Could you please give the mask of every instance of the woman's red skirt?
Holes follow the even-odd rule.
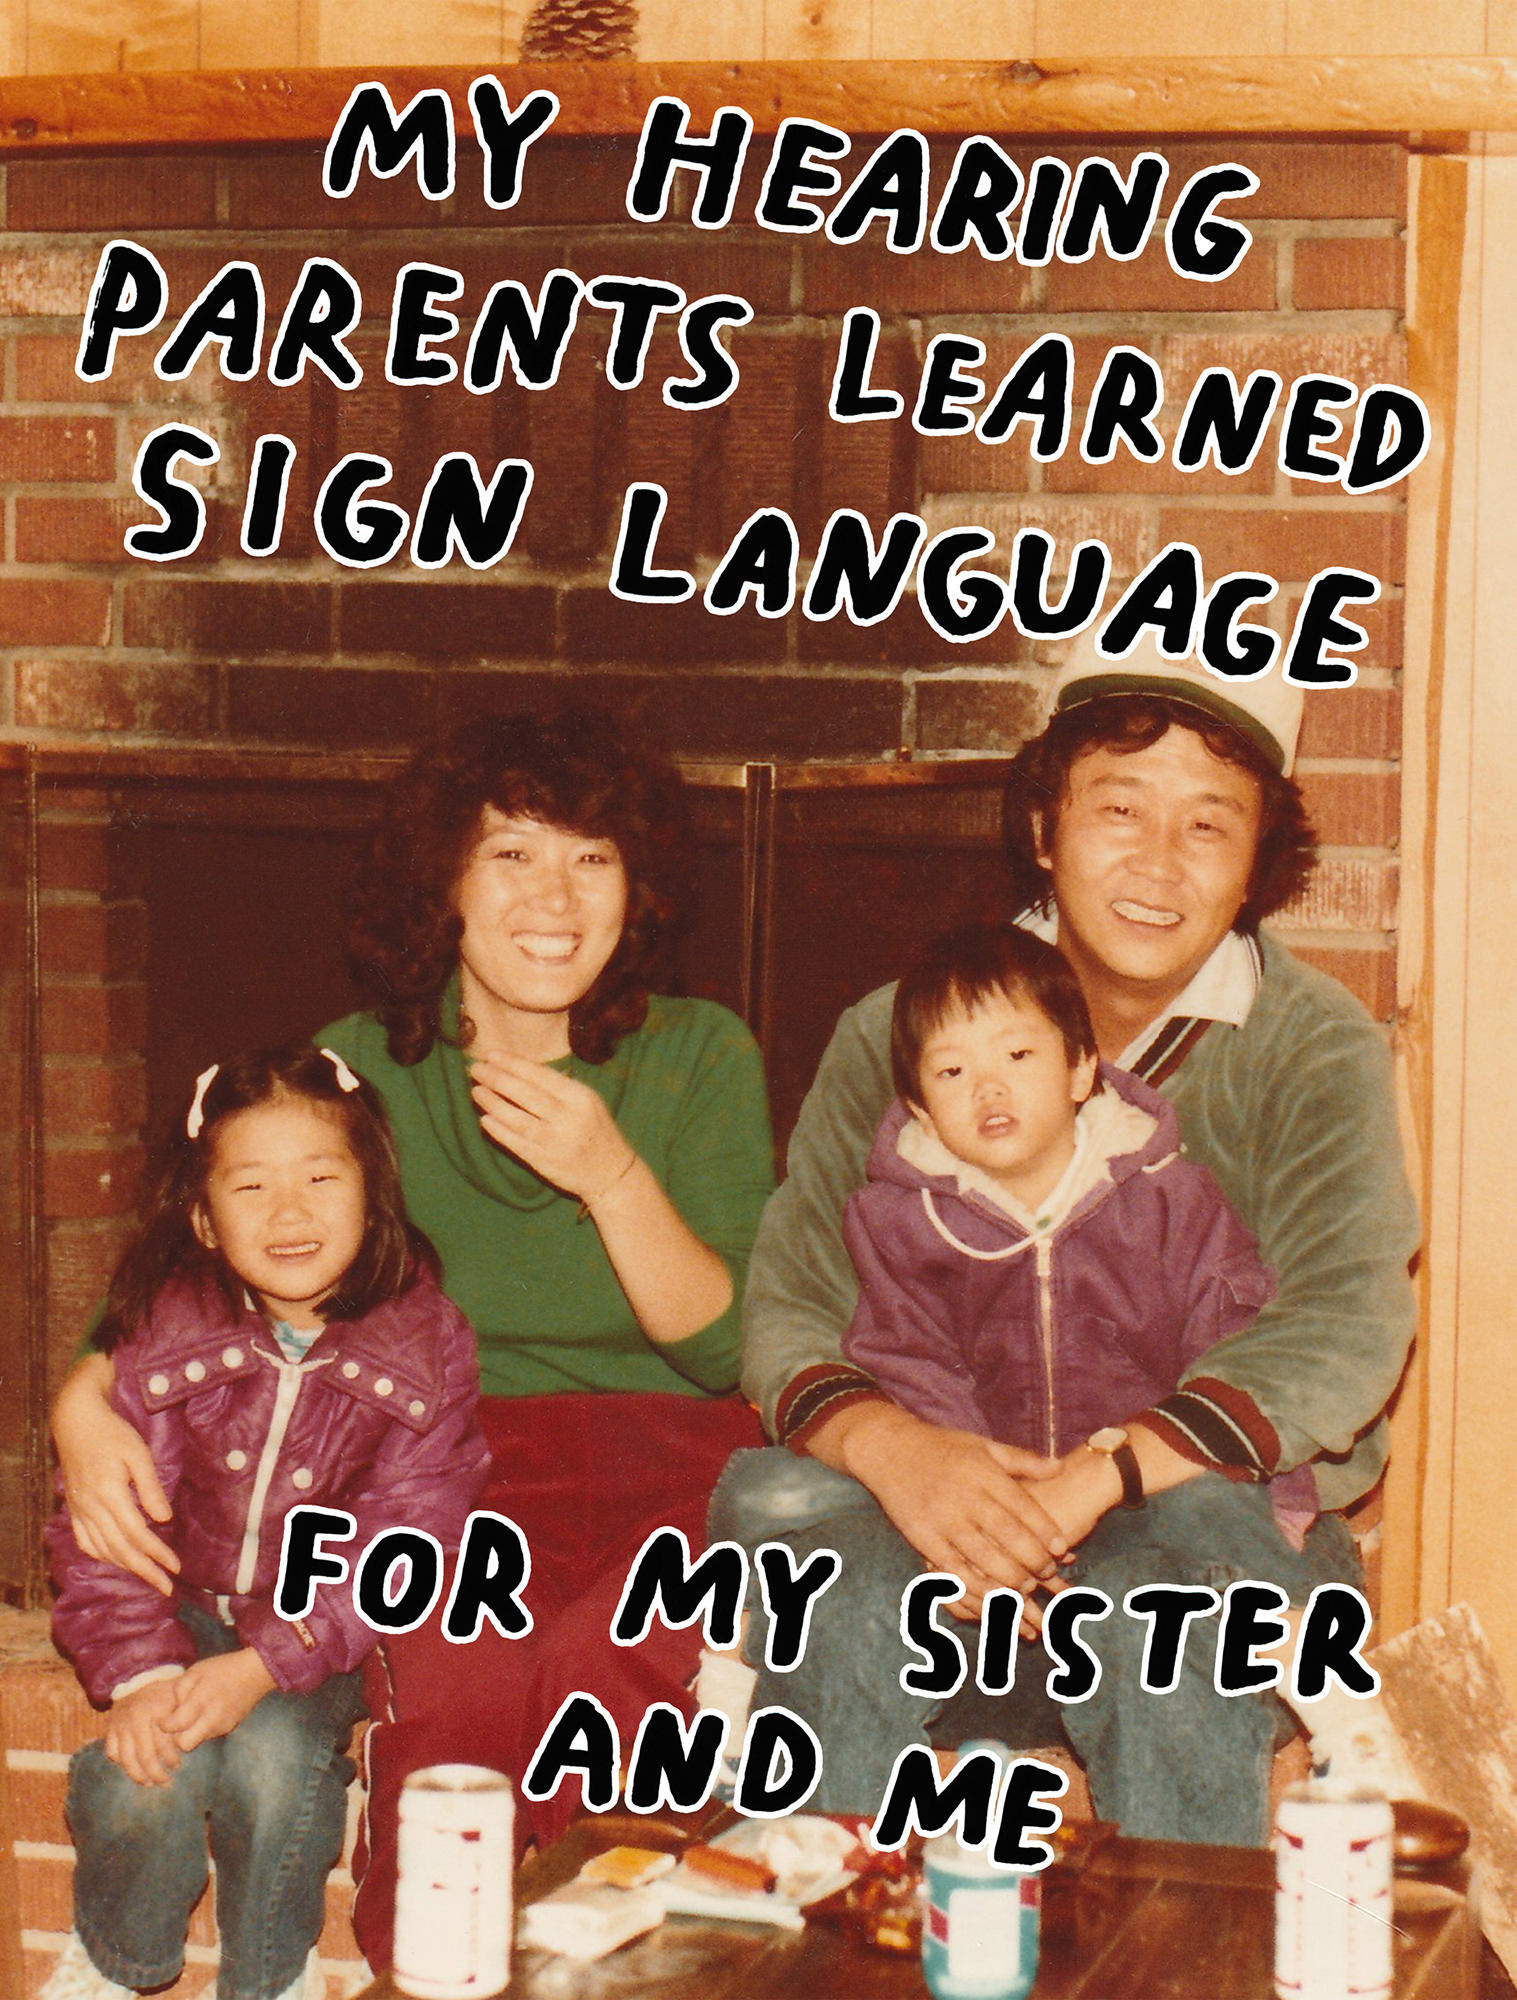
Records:
[[[567,1694],[593,1694],[613,1717],[625,1756],[647,1706],[663,1701],[693,1712],[687,1688],[699,1661],[700,1625],[672,1631],[655,1619],[646,1641],[631,1648],[612,1644],[609,1629],[632,1561],[652,1531],[665,1524],[683,1530],[694,1554],[705,1545],[705,1513],[711,1491],[732,1450],[764,1443],[756,1414],[736,1397],[704,1401],[661,1393],[565,1393],[521,1398],[482,1398],[478,1415],[493,1457],[493,1474],[477,1505],[511,1517],[527,1537],[532,1567],[521,1597],[532,1613],[533,1629],[520,1639],[502,1639],[489,1624],[470,1645],[451,1644],[442,1636],[438,1612],[416,1631],[389,1637],[369,1659],[364,1686],[372,1720],[366,1744],[367,1809],[358,1847],[354,1931],[372,1969],[391,1964],[399,1793],[407,1774],[436,1762],[473,1762],[505,1772],[515,1783],[518,1854],[529,1839],[544,1847],[582,1811],[578,1774],[569,1774],[551,1799],[535,1804],[521,1796],[520,1779]]]

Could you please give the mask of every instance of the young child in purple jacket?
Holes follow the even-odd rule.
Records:
[[[891,1060],[898,1097],[878,1129],[868,1164],[868,1183],[848,1200],[843,1228],[861,1288],[843,1351],[911,1414],[1054,1458],[1085,1442],[1114,1455],[1128,1505],[1142,1498],[1123,1424],[1170,1393],[1199,1354],[1249,1323],[1274,1293],[1274,1280],[1209,1172],[1183,1157],[1173,1108],[1142,1081],[1098,1061],[1088,1010],[1075,974],[1057,950],[1013,923],[969,925],[930,943],[900,983],[893,1006]],[[1274,1492],[1283,1526],[1311,1495]]]
[[[472,1330],[439,1289],[429,1246],[407,1223],[389,1128],[377,1096],[336,1055],[309,1047],[272,1050],[206,1071],[160,1165],[140,1228],[115,1275],[95,1341],[115,1356],[114,1406],[142,1432],[171,1500],[178,1579],[170,1597],[79,1544],[65,1509],[48,1526],[57,1597],[52,1629],[93,1702],[110,1708],[103,1741],[84,1747],[72,1762],[67,1812],[76,1847],[75,1928],[41,2000],[120,2000],[178,1977],[190,1912],[206,1884],[208,1829],[221,1945],[218,2000],[297,2000],[326,1991],[313,1949],[321,1927],[324,1882],[344,1839],[348,1733],[362,1712],[356,1669],[377,1640],[345,1588],[322,1588],[304,1618],[286,1621],[273,1610],[286,1514],[301,1503],[342,1509],[356,1519],[353,1560],[382,1528],[406,1526],[456,1547],[489,1462],[475,1418],[477,1367]]]

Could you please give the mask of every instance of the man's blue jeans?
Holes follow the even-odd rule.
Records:
[[[1235,1580],[1273,1581],[1301,1605],[1319,1582],[1361,1583],[1354,1542],[1340,1516],[1322,1516],[1295,1552],[1275,1525],[1266,1488],[1205,1474],[1151,1498],[1141,1510],[1109,1512],[1076,1553],[1069,1580],[1105,1592],[1115,1607],[1110,1617],[1082,1622],[1079,1637],[1102,1660],[1099,1686],[1083,1703],[1058,1705],[1043,1690],[1053,1666],[1041,1645],[1019,1647],[1016,1686],[996,1709],[991,1732],[1019,1751],[1056,1741],[1060,1727],[1087,1770],[1095,1812],[1136,1836],[1256,1846],[1266,1838],[1270,1758],[1294,1725],[1272,1695],[1219,1695],[1212,1685],[1218,1616],[1192,1620],[1180,1684],[1172,1694],[1145,1693],[1139,1679],[1147,1622],[1122,1613],[1126,1592],[1150,1584],[1204,1584],[1221,1593]],[[783,1448],[735,1454],[712,1496],[710,1538],[737,1541],[751,1551],[769,1539],[787,1542],[802,1562],[817,1549],[832,1548],[842,1559],[841,1574],[815,1605],[803,1660],[787,1674],[763,1668],[763,1612],[753,1591],[747,1657],[760,1671],[754,1706],[787,1706],[810,1724],[823,1750],[823,1773],[810,1805],[820,1811],[876,1812],[900,1747],[923,1741],[943,1702],[901,1689],[900,1669],[921,1663],[899,1632],[901,1596],[925,1565],[859,1482]],[[977,1632],[958,1626],[973,1676]]]
[[[76,1848],[75,1926],[93,1963],[109,1978],[141,1990],[173,1982],[180,1971],[189,1915],[207,1880],[207,1835],[216,1866],[216,1903],[220,1943],[219,2000],[273,2000],[293,1982],[322,1928],[324,1880],[341,1852],[352,1763],[343,1753],[353,1725],[363,1713],[356,1673],[333,1676],[309,1694],[268,1693],[231,1733],[188,1752],[167,1787],[139,1785],[107,1757],[98,1741],[79,1750],[71,1762],[67,1813]],[[180,1610],[202,1656],[237,1650],[237,1634],[191,1606]]]

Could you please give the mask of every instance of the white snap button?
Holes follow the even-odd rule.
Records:
[[[409,1414],[419,1419],[425,1412],[425,1404],[420,1400],[412,1400],[408,1406]]]
[[[198,1383],[204,1379],[206,1374],[205,1364],[197,1359],[187,1364],[185,1370],[186,1377],[189,1381]]]
[[[229,1369],[236,1369],[242,1367],[244,1360],[244,1355],[241,1349],[235,1346],[231,1346],[224,1350],[221,1355],[222,1364]]]
[[[241,1471],[247,1465],[247,1456],[241,1449],[234,1449],[227,1454],[226,1461],[228,1468],[234,1471]]]
[[[313,1474],[309,1469],[301,1468],[294,1471],[292,1475],[292,1484],[302,1490],[308,1489],[313,1483]]]
[[[376,1394],[382,1397],[387,1396],[393,1393],[394,1385],[391,1379],[387,1377],[379,1377],[374,1384]]]
[[[359,1365],[351,1360],[343,1364],[342,1373],[345,1378],[351,1380],[357,1378],[360,1372]]]
[[[150,1377],[148,1385],[149,1391],[155,1395],[165,1394],[169,1390],[170,1382],[166,1375],[159,1373]]]

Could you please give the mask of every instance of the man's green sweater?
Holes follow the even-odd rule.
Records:
[[[485,1137],[469,1092],[467,1064],[458,1048],[440,1038],[420,1064],[404,1068],[389,1056],[383,1029],[370,1014],[352,1014],[319,1036],[380,1091],[395,1132],[408,1211],[442,1256],[445,1289],[476,1329],[484,1394],[510,1396],[569,1390],[666,1391],[689,1395],[732,1388],[737,1372],[740,1297],[759,1216],[772,1185],[772,1150],[761,1058],[749,1032],[733,1014],[709,1001],[654,997],[643,1027],[622,1039],[609,1061],[596,1067],[570,1056],[554,1066],[596,1089],[693,1232],[722,1257],[732,1278],[735,1302],[717,1321],[683,1341],[657,1346],[642,1333],[591,1222],[576,1203]],[[456,999],[444,1014],[456,1023]]]
[[[1276,1273],[1279,1295],[1249,1326],[1206,1352],[1156,1414],[1169,1441],[1236,1477],[1261,1479],[1310,1461],[1323,1508],[1343,1508],[1374,1484],[1386,1456],[1384,1409],[1404,1365],[1415,1321],[1407,1264],[1419,1240],[1416,1212],[1404,1173],[1386,1042],[1360,1006],[1335,981],[1306,967],[1265,936],[1261,987],[1243,1027],[1214,1022],[1162,1089],[1174,1102],[1188,1154],[1211,1170]],[[843,1014],[800,1116],[790,1147],[787,1178],[767,1208],[750,1269],[745,1309],[743,1383],[774,1435],[796,1438],[821,1419],[856,1296],[856,1281],[839,1229],[844,1201],[864,1180],[869,1144],[891,1098],[889,1024],[893,989],[885,987]]]

